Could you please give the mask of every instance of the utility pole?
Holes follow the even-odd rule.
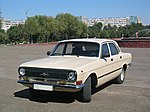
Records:
[[[31,34],[29,36],[29,43],[33,44],[33,38]],[[27,9],[26,11],[25,9],[26,21],[28,18],[28,12],[32,9]],[[26,25],[26,24],[25,23],[25,25]]]
[[[27,9],[29,10],[25,10],[26,20],[28,17],[28,12],[32,9]]]
[[[2,15],[1,9],[1,5],[0,7],[0,30],[2,27],[2,16],[1,13]]]

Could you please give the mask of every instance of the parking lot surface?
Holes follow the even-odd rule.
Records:
[[[80,100],[75,98],[74,94],[53,92],[51,93],[45,93],[39,98],[33,98],[30,96],[28,88],[25,87],[17,83],[18,75],[17,71],[18,67],[21,63],[35,59],[43,58],[47,57],[46,52],[52,49],[53,45],[45,46],[14,46],[0,47],[0,112],[150,112],[150,48],[122,48],[122,52],[130,52],[133,56],[132,66],[128,69],[125,82],[121,85],[109,83],[104,85],[97,89],[97,90],[92,96],[92,100],[90,103],[86,103],[80,102]]]

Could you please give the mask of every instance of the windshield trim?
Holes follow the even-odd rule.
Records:
[[[79,56],[88,57],[96,57],[96,58],[100,56],[100,44],[97,42],[93,42],[79,41],[66,41],[64,42],[60,42],[55,46],[50,55],[51,56],[68,56],[66,55],[70,56],[74,56],[81,57]],[[92,56],[88,55],[84,55],[72,54],[65,54],[68,42],[69,43],[86,43],[97,44],[98,46],[98,53],[94,55],[96,56],[94,56],[90,55]],[[59,54],[55,53],[57,54],[54,53],[59,46],[60,44],[64,44],[64,47],[61,55],[61,52],[60,54],[58,53]]]

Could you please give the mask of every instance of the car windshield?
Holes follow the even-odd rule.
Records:
[[[66,55],[72,55],[81,56],[94,57],[98,57],[99,55],[99,45],[98,43],[88,42],[62,42],[60,43],[56,46],[51,54],[51,56]]]

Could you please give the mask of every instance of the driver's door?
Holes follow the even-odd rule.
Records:
[[[101,66],[98,71],[98,85],[96,86],[99,86],[103,84],[109,80],[111,79],[111,75],[113,64],[112,66],[113,61],[110,56],[110,51],[107,43],[103,43],[101,47],[101,57],[100,62]]]

